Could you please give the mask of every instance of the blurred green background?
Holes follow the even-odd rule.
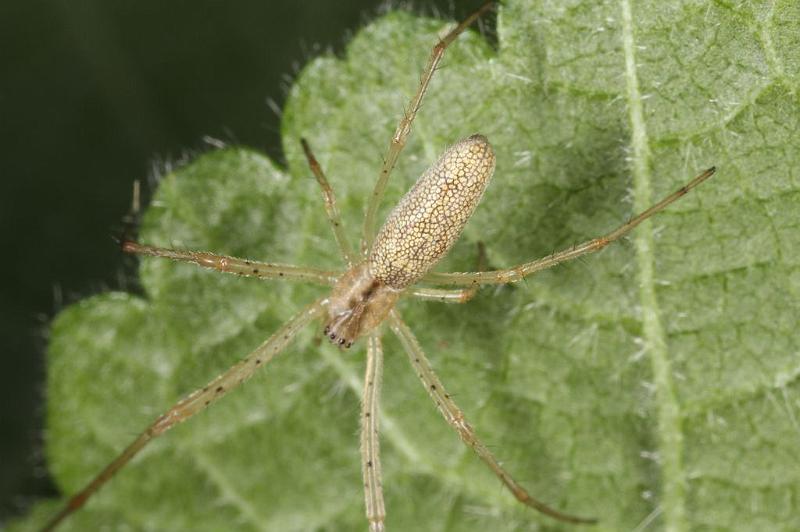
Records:
[[[96,292],[130,287],[135,264],[122,256],[112,239],[130,203],[132,181],[153,175],[153,169],[207,147],[204,136],[256,147],[282,163],[278,112],[293,76],[309,59],[329,49],[341,54],[350,34],[387,7],[386,1],[268,0],[203,0],[166,2],[123,0],[3,0],[0,4],[0,226],[3,253],[0,314],[3,348],[0,358],[0,522],[22,512],[35,498],[55,493],[42,458],[42,401],[47,324],[61,306]],[[476,0],[442,0],[410,4],[414,12],[461,18],[480,2]]]

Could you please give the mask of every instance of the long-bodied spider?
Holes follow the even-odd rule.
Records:
[[[351,246],[341,222],[335,196],[307,141],[301,141],[310,168],[322,190],[327,217],[347,269],[333,273],[314,268],[274,264],[201,252],[156,247],[126,239],[121,245],[125,252],[193,263],[208,269],[265,279],[283,279],[312,282],[331,287],[331,293],[308,305],[247,356],[200,389],[196,389],[161,415],[53,517],[44,530],[51,530],[80,507],[153,439],[209,406],[240,385],[284,350],[302,327],[320,318],[326,338],[345,350],[364,336],[367,349],[361,416],[361,459],[366,512],[370,530],[385,530],[385,513],[379,452],[378,416],[383,354],[381,325],[386,322],[405,350],[417,375],[445,420],[520,502],[558,520],[574,523],[591,523],[595,520],[562,513],[533,497],[510,475],[481,440],[433,370],[420,344],[395,307],[398,300],[406,297],[465,304],[483,284],[513,284],[531,274],[606,247],[710,177],[716,171],[712,167],[691,180],[686,185],[607,234],[536,260],[504,269],[484,271],[483,250],[479,250],[479,271],[462,273],[428,273],[431,268],[450,251],[479,202],[495,170],[495,155],[486,137],[476,134],[455,143],[424,173],[388,217],[382,228],[375,232],[376,216],[389,178],[410,133],[412,125],[430,83],[447,47],[494,3],[488,1],[444,36],[433,48],[418,87],[391,140],[378,179],[366,209],[359,251]],[[418,281],[449,288],[415,287]]]

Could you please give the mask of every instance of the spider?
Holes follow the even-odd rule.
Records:
[[[379,403],[383,357],[381,324],[385,323],[398,338],[422,384],[447,423],[503,483],[519,502],[555,519],[576,524],[595,523],[595,519],[575,516],[558,511],[533,497],[510,475],[481,440],[432,368],[418,341],[395,307],[399,299],[407,297],[466,304],[483,284],[512,284],[536,272],[589,253],[600,251],[713,175],[716,169],[710,167],[679,189],[609,233],[539,259],[504,269],[485,271],[483,246],[479,246],[477,271],[462,273],[429,273],[430,269],[451,250],[480,200],[495,170],[495,154],[486,136],[475,134],[452,144],[420,178],[389,215],[382,228],[376,232],[376,217],[388,180],[405,145],[429,85],[449,45],[493,5],[491,1],[485,3],[435,43],[417,89],[392,138],[366,211],[359,251],[352,247],[340,220],[335,195],[307,140],[300,139],[307,162],[321,189],[326,213],[347,270],[333,273],[309,267],[273,264],[209,253],[156,247],[125,238],[121,244],[124,252],[187,262],[217,271],[265,279],[279,278],[316,283],[331,287],[331,293],[305,307],[251,353],[200,389],[193,391],[161,415],[50,520],[43,530],[52,530],[80,507],[153,439],[205,409],[251,377],[287,347],[301,328],[321,318],[325,337],[344,350],[364,336],[367,349],[361,415],[361,458],[366,515],[370,531],[385,530],[386,513],[383,498],[379,449]],[[415,287],[418,281],[448,287],[444,288]]]

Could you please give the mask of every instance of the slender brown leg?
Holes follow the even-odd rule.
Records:
[[[149,442],[177,424],[200,412],[251,377],[255,371],[264,366],[280,353],[300,330],[311,321],[321,315],[327,303],[323,298],[308,306],[288,321],[254,351],[203,387],[192,392],[159,417],[101,472],[77,494],[73,495],[59,513],[52,518],[43,529],[43,532],[52,530],[68,516],[82,507],[86,501],[136,455]]]
[[[333,286],[342,272],[326,271],[312,268],[289,265],[268,263],[203,252],[170,249],[146,245],[131,241],[124,241],[121,246],[124,252],[134,254],[166,258],[177,261],[194,263],[202,267],[236,275],[270,279],[279,278],[296,281],[304,281],[329,286]]]
[[[372,244],[375,234],[375,222],[376,214],[380,204],[390,175],[411,131],[411,126],[419,109],[430,82],[448,46],[468,27],[491,7],[494,2],[488,1],[462,21],[433,47],[430,57],[421,77],[417,92],[411,100],[392,138],[379,176],[369,201],[364,223],[361,248],[362,254],[366,255]]]
[[[367,358],[362,403],[361,438],[362,470],[365,494],[365,506],[370,532],[384,532],[385,511],[382,487],[381,470],[379,452],[379,404],[381,389],[383,354],[380,335],[374,334],[368,338]]]
[[[392,310],[389,317],[390,327],[399,339],[423,385],[445,419],[456,431],[464,443],[478,455],[520,502],[533,508],[546,515],[565,522],[589,524],[597,522],[596,520],[569,515],[558,511],[531,496],[499,463],[492,453],[477,437],[472,427],[467,421],[463,413],[447,392],[432,368],[416,338],[408,327],[402,320],[396,310]]]
[[[337,207],[335,195],[333,190],[326,178],[322,169],[315,157],[307,141],[304,138],[300,141],[310,168],[322,190],[323,194],[326,212],[334,234],[335,239],[348,268],[355,264],[356,258],[348,241],[342,225],[339,211]]]
[[[568,249],[557,252],[542,258],[506,269],[481,272],[449,273],[428,273],[422,281],[438,284],[453,286],[469,286],[483,284],[504,284],[516,282],[535,272],[546,269],[566,261],[574,259],[582,255],[598,251],[625,235],[648,218],[659,212],[713,175],[716,170],[713,166],[697,176],[678,190],[671,194],[606,235],[574,246]]]

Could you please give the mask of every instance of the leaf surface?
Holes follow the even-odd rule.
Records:
[[[715,177],[625,240],[598,254],[539,274],[515,286],[485,288],[466,306],[404,301],[400,308],[444,381],[482,437],[531,493],[559,509],[599,518],[598,530],[795,530],[800,528],[800,334],[800,230],[800,100],[798,96],[800,4],[789,0],[770,2],[551,2],[507,1],[499,11],[496,49],[475,31],[465,35],[447,52],[390,184],[382,216],[447,145],[475,132],[485,133],[497,150],[497,175],[443,270],[471,270],[476,241],[485,241],[492,267],[509,266],[600,235],[709,166],[719,167]],[[357,437],[363,345],[345,353],[317,342],[309,329],[267,369],[218,404],[155,442],[63,526],[66,531],[122,526],[137,530],[353,530],[365,528]],[[354,241],[385,149],[443,22],[392,12],[356,34],[343,59],[323,55],[306,66],[291,90],[281,125],[288,169],[248,149],[230,148],[206,154],[164,178],[142,224],[142,242],[334,269],[341,267],[316,187],[297,140],[307,136],[338,196],[345,224]],[[230,366],[324,289],[238,278],[143,258],[140,272],[144,297],[110,292],[70,306],[54,321],[49,354],[47,454],[50,470],[64,493],[76,492],[168,406]],[[556,530],[570,528],[521,507],[443,422],[421,388],[397,342],[387,334],[381,449],[390,530]],[[32,529],[55,510],[57,501],[46,501],[10,529]]]

